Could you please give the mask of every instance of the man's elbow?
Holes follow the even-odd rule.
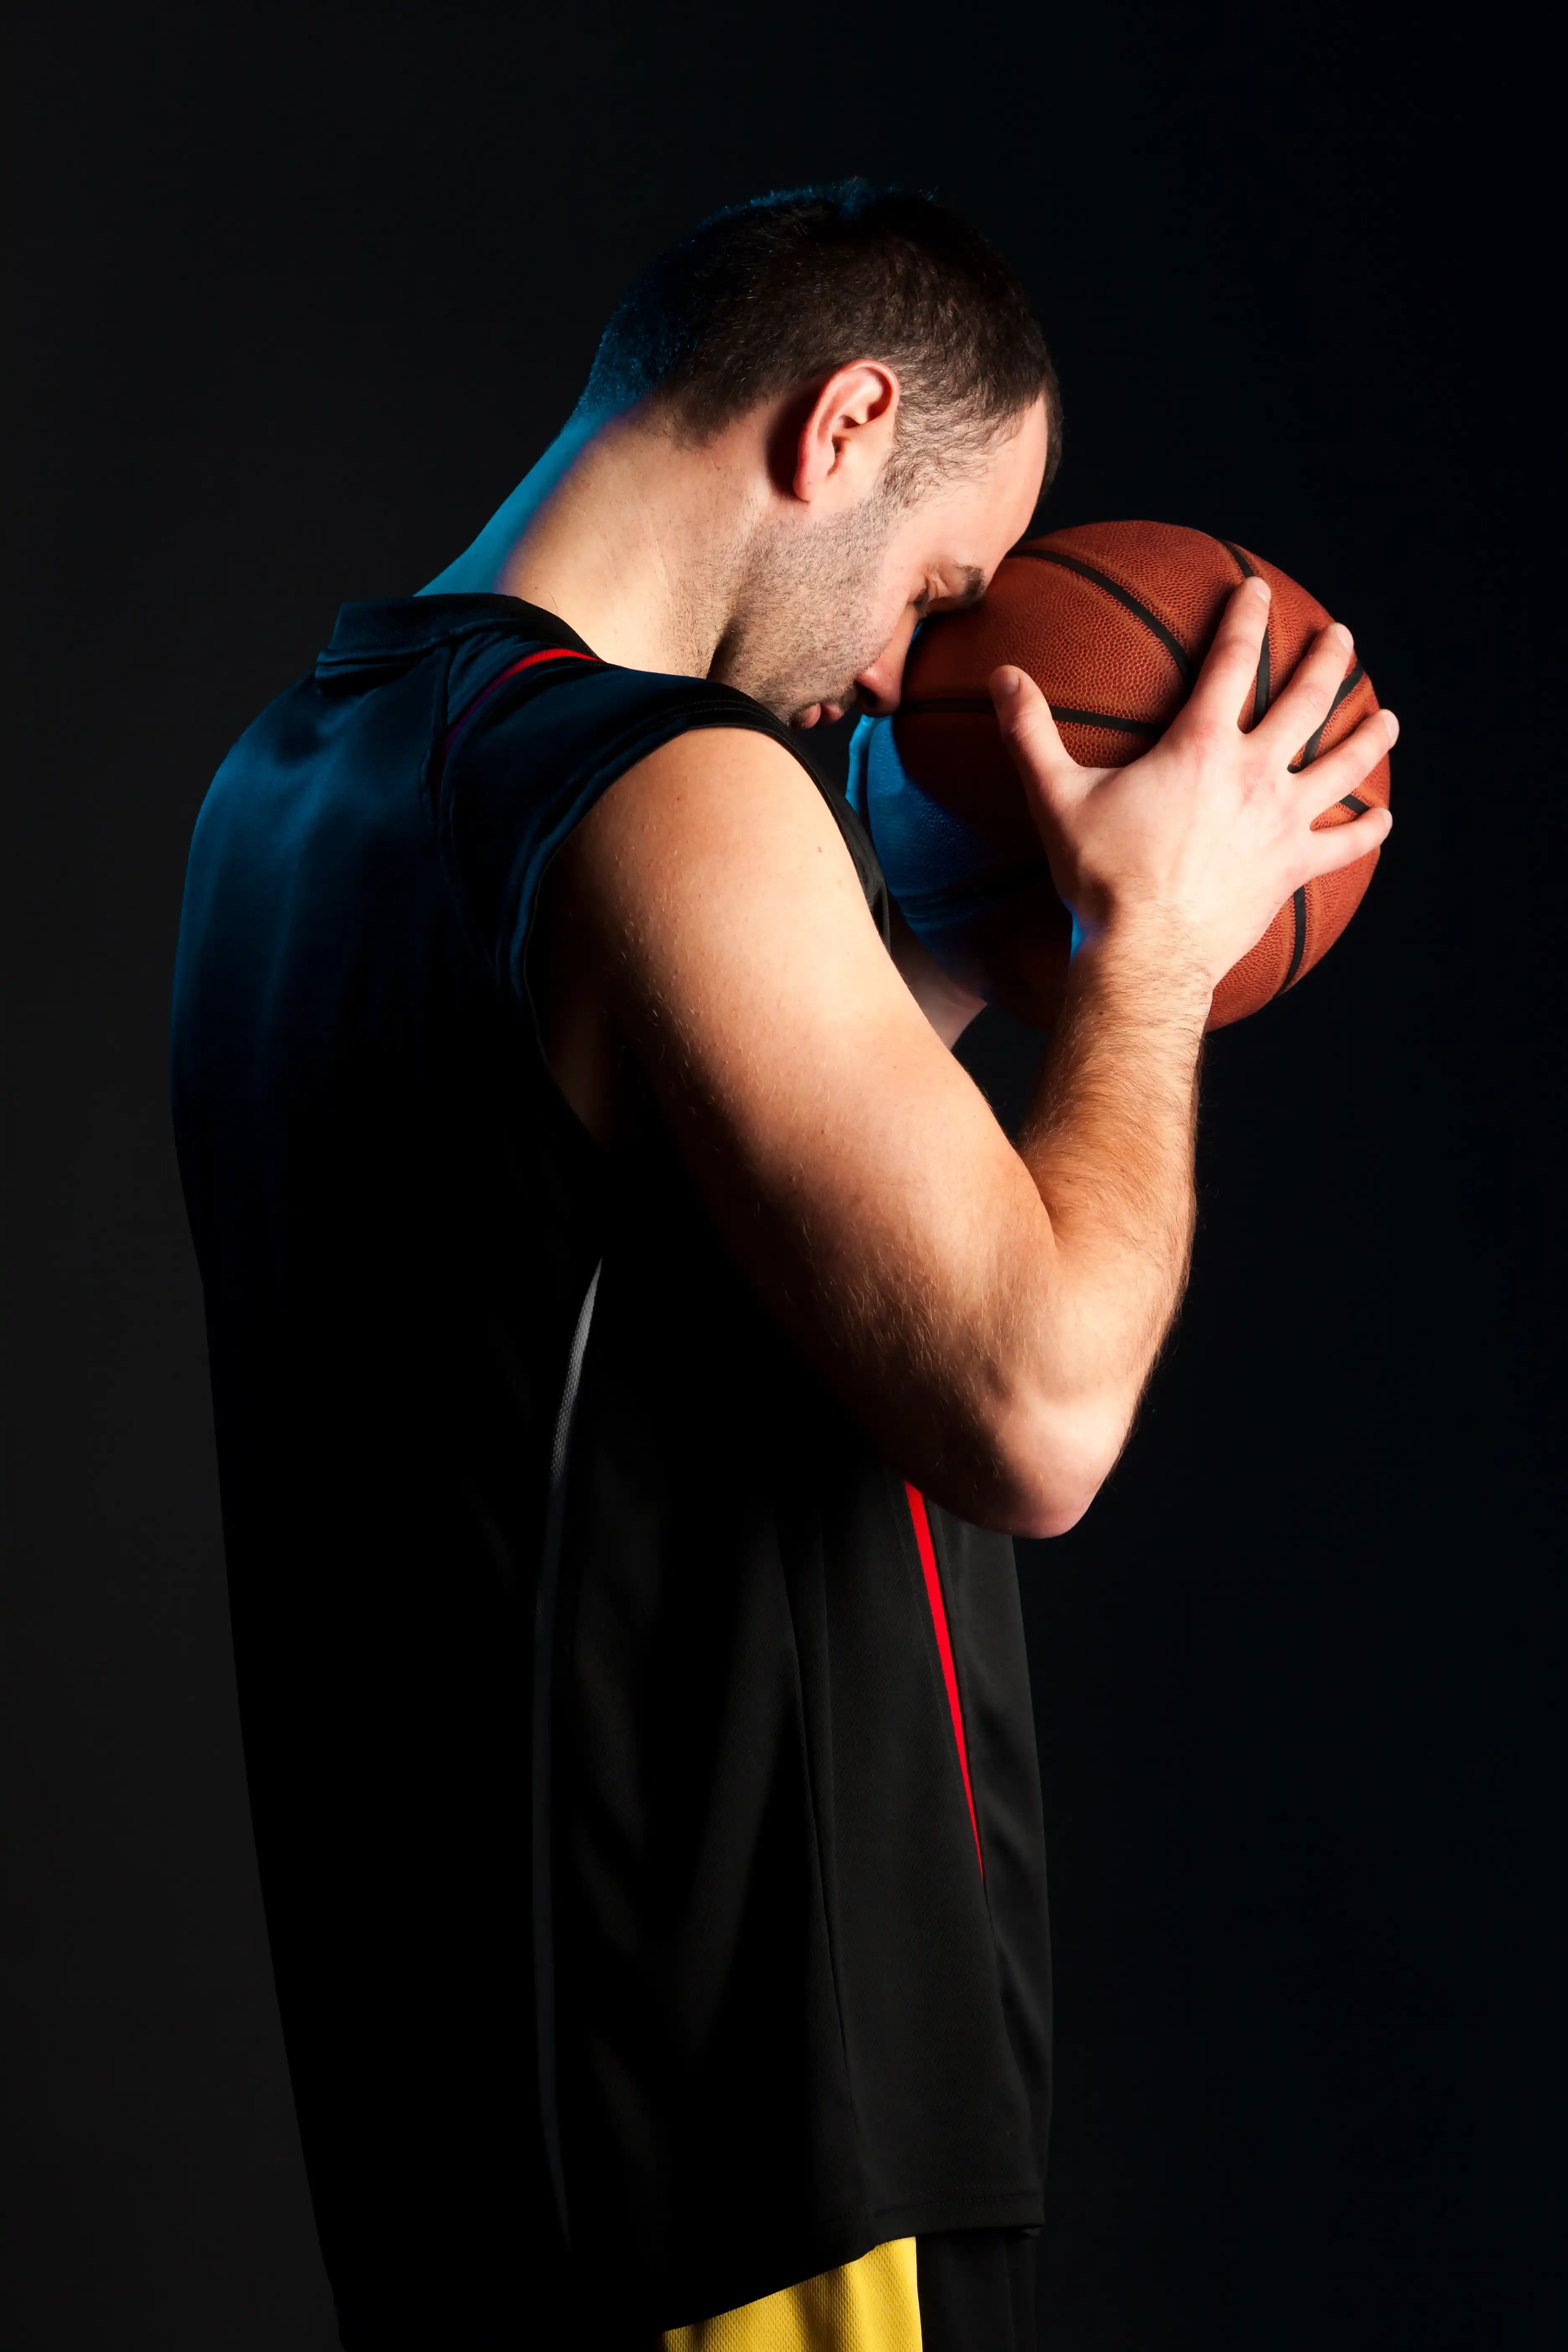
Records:
[[[1091,1399],[1068,1405],[1042,1401],[1009,1413],[995,1432],[992,1450],[997,1489],[994,1522],[1019,1538],[1047,1538],[1067,1533],[1083,1518],[1125,1446],[1131,1413],[1121,1399]]]

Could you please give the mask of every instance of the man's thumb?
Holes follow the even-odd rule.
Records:
[[[1037,683],[1017,667],[1009,665],[1000,667],[990,676],[989,686],[998,722],[1010,754],[1024,781],[1047,793],[1074,764],[1065,750],[1047,700]]]

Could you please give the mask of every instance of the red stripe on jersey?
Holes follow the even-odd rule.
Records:
[[[442,746],[442,761],[449,755],[455,738],[482,707],[508,680],[521,672],[544,662],[565,658],[593,661],[597,657],[569,648],[550,648],[529,654],[507,667],[467,706],[449,728]]]
[[[944,1603],[925,1500],[915,1486],[906,1482],[906,1490],[941,1660],[953,1731],[980,1866],[984,1875],[984,1863],[971,1785],[959,1693]]]

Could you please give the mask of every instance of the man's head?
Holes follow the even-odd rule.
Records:
[[[926,197],[851,183],[773,195],[716,215],[643,273],[618,307],[602,341],[579,413],[586,417],[638,407],[683,446],[717,452],[755,447],[757,487],[734,557],[731,616],[712,671],[804,724],[856,698],[880,708],[894,702],[909,641],[924,611],[973,599],[1026,523],[1060,453],[1059,400],[1048,352],[1026,295],[1008,267],[968,224]]]

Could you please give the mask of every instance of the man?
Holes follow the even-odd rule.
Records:
[[[345,609],[315,672],[258,719],[219,771],[193,845],[175,992],[174,1074],[182,1167],[205,1280],[247,1762],[279,1998],[318,2223],[347,2347],[525,2344],[1004,2351],[1033,2342],[1030,2269],[1045,2158],[1048,1990],[1042,1832],[1011,1538],[1070,1528],[1114,1463],[1184,1279],[1198,1048],[1212,986],[1303,881],[1381,843],[1384,814],[1313,835],[1311,814],[1361,782],[1391,740],[1384,713],[1297,782],[1287,763],[1328,711],[1350,640],[1327,631],[1258,728],[1238,731],[1267,610],[1258,583],[1237,591],[1188,709],[1159,747],[1126,771],[1076,770],[1030,682],[998,672],[996,708],[1081,940],[1034,1108],[1015,1149],[947,1049],[977,1009],[891,919],[869,842],[807,762],[799,730],[848,709],[890,710],[919,620],[976,598],[1028,521],[1054,458],[1058,411],[1047,349],[1017,281],[975,234],[932,203],[850,184],[721,215],[643,276],[610,322],[578,415],[472,547],[418,599]]]

